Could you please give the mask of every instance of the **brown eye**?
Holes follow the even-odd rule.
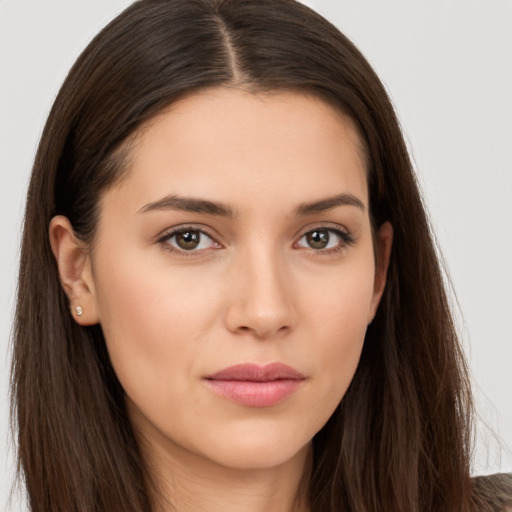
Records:
[[[196,252],[204,249],[219,248],[221,247],[208,235],[199,229],[188,228],[175,231],[169,235],[163,236],[160,242],[168,245],[177,252]]]
[[[330,238],[329,231],[324,229],[319,229],[310,232],[306,234],[306,239],[307,243],[311,248],[316,249],[325,249],[329,244]]]
[[[352,244],[354,240],[350,234],[340,229],[323,227],[318,227],[307,232],[298,240],[297,245],[299,247],[313,250],[319,252],[329,253],[330,250],[340,249]]]
[[[201,234],[199,231],[193,230],[188,230],[186,231],[180,232],[176,234],[176,243],[181,249],[186,250],[191,250],[195,249],[199,246],[200,242]]]

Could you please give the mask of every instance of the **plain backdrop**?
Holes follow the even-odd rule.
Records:
[[[479,414],[474,473],[512,471],[512,336],[511,332],[512,298],[512,0],[319,0],[306,2],[337,25],[364,52],[386,86],[398,111],[455,291],[453,296],[459,328],[469,361]],[[25,191],[36,147],[47,114],[66,73],[84,46],[106,22],[132,2],[127,0],[0,0],[0,383],[0,510],[27,511],[23,502],[14,500],[8,509],[6,504],[14,472],[13,449],[8,433],[9,340],[15,296],[17,264]],[[501,446],[492,431],[501,437]]]

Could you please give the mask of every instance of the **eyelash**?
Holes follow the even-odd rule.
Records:
[[[220,249],[221,244],[217,241],[215,237],[204,229],[193,225],[185,225],[177,228],[173,228],[170,230],[165,232],[157,239],[157,243],[161,244],[168,251],[179,256],[188,257],[196,257],[201,255],[205,249],[187,251],[183,249],[179,249],[170,245],[169,241],[174,237],[181,233],[185,233],[188,231],[196,232],[206,236],[211,239],[213,243],[218,245]]]
[[[318,225],[303,231],[298,240],[294,245],[297,243],[310,233],[317,231],[326,231],[332,234],[333,233],[340,238],[340,243],[335,246],[335,247],[327,249],[319,249],[317,250],[310,248],[316,255],[322,256],[326,256],[339,253],[348,247],[354,244],[355,240],[352,234],[345,229],[338,225],[324,224]]]
[[[209,249],[189,250],[179,249],[170,245],[169,241],[174,237],[181,233],[185,233],[188,231],[196,232],[206,236],[211,239],[213,243],[217,245],[221,248],[221,244],[216,239],[213,235],[204,229],[193,225],[185,225],[167,231],[157,238],[157,243],[161,244],[166,250],[179,256],[188,257],[196,257],[201,256],[204,251]],[[311,228],[302,232],[294,246],[300,242],[305,237],[309,234],[315,231],[326,231],[334,234],[342,240],[336,247],[326,249],[317,249],[309,248],[314,254],[325,256],[332,254],[339,253],[347,247],[352,245],[355,241],[354,237],[346,230],[338,226],[323,224]]]

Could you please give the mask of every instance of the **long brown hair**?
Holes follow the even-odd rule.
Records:
[[[101,193],[121,178],[129,152],[129,141],[142,125],[182,95],[209,87],[242,87],[255,92],[289,89],[313,94],[330,103],[354,121],[366,151],[371,215],[374,228],[390,220],[395,234],[386,290],[377,314],[367,332],[360,364],[346,395],[326,425],[314,438],[314,460],[309,492],[311,511],[412,512],[469,511],[473,502],[469,459],[472,405],[466,369],[452,321],[440,266],[414,174],[394,110],[380,81],[359,51],[334,26],[305,6],[291,0],[139,0],[123,12],[91,42],[70,71],[51,110],[35,159],[27,200],[14,335],[13,408],[18,430],[19,461],[33,512],[150,511],[153,488],[125,409],[124,393],[111,366],[100,326],[82,328],[72,320],[48,240],[48,224],[55,214],[67,215],[78,237],[88,245],[93,241]]]

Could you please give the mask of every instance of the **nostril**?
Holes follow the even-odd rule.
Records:
[[[264,287],[261,280],[255,283],[249,282],[240,289],[240,293],[229,301],[225,313],[225,324],[228,330],[239,335],[250,336],[260,339],[272,338],[277,335],[281,338],[293,329],[294,310],[289,294],[285,292],[285,287],[277,286],[276,281],[272,281],[272,287],[267,281]]]

